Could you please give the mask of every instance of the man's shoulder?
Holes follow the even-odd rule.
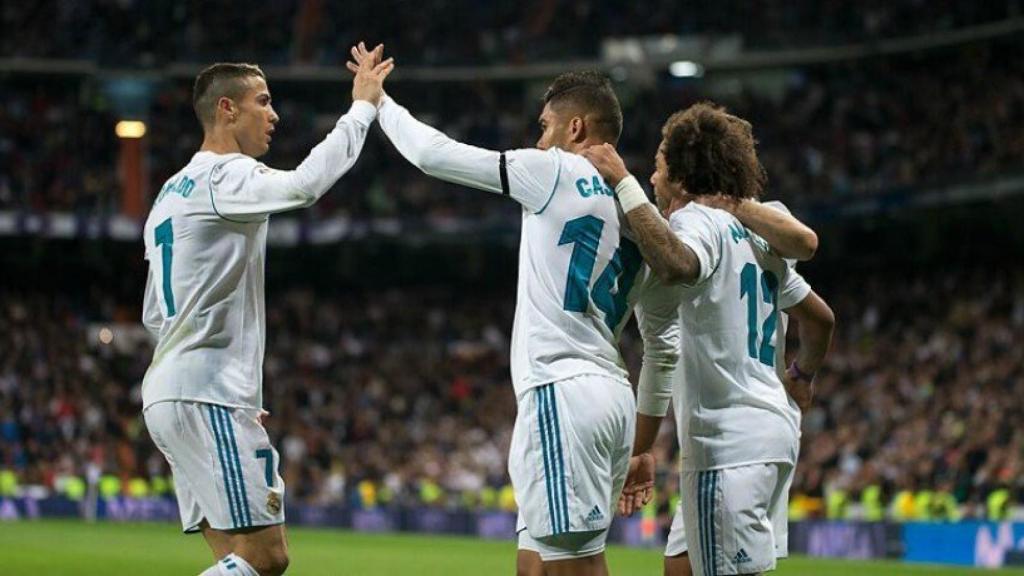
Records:
[[[736,220],[731,214],[724,210],[707,206],[696,202],[690,202],[685,206],[677,210],[670,215],[669,219],[671,226],[674,230],[698,227],[702,229],[715,230],[726,228]]]

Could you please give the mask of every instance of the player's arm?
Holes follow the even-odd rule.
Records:
[[[411,163],[426,174],[445,181],[495,193],[511,196],[532,212],[537,212],[543,209],[551,195],[557,182],[560,159],[557,150],[544,151],[531,149],[497,152],[458,142],[412,116],[408,110],[386,95],[379,111],[379,123],[384,133],[400,153]]]
[[[363,146],[370,126],[376,116],[376,108],[368,101],[356,100],[347,114],[341,117],[326,138],[311,150],[308,156],[293,171],[276,170],[247,157],[238,157],[216,166],[210,176],[210,188],[211,202],[215,211],[225,219],[247,221],[262,218],[270,214],[310,206],[325,194],[356,162]]]
[[[210,198],[215,212],[226,219],[242,221],[259,220],[270,214],[310,206],[325,194],[356,162],[364,145],[369,129],[377,115],[376,105],[383,93],[382,83],[394,66],[390,59],[375,65],[369,61],[359,67],[353,82],[353,103],[347,113],[340,117],[331,131],[293,171],[275,170],[250,158],[240,156],[214,167],[210,177]]]
[[[799,340],[799,349],[793,362],[785,372],[784,383],[787,390],[803,411],[809,409],[813,395],[814,376],[823,363],[830,346],[835,323],[834,313],[824,300],[814,292],[804,279],[793,269],[786,270],[778,296],[778,307],[797,321],[797,332]]]
[[[627,516],[648,503],[653,494],[655,460],[651,450],[671,400],[673,381],[680,354],[680,325],[678,315],[679,296],[675,288],[662,283],[655,278],[649,278],[636,308],[637,319],[644,345],[643,361],[637,391],[637,414],[633,454],[631,458],[626,482],[619,500],[619,512]]]
[[[818,247],[818,236],[812,229],[793,216],[781,202],[768,202],[762,203],[752,199],[739,200],[723,196],[700,196],[693,198],[696,202],[730,212],[734,216],[744,225],[766,241],[777,255],[783,258],[803,261],[810,260],[814,255]]]
[[[163,323],[163,316],[153,278],[154,275],[152,269],[148,269],[143,306],[142,322],[147,331],[154,337],[158,337]]]
[[[786,371],[785,383],[787,390],[803,411],[810,407],[813,396],[813,386],[815,374],[822,365],[830,347],[835,323],[834,313],[824,300],[812,291],[800,303],[784,310],[789,316],[797,321],[799,349],[794,360]]]
[[[671,400],[674,378],[680,355],[681,328],[678,313],[679,298],[678,290],[655,279],[650,279],[636,307],[636,315],[644,347],[642,364],[637,391],[637,423],[633,455],[649,452],[656,438],[661,421],[666,414]]]
[[[582,153],[598,170],[606,180],[615,187],[615,191],[630,226],[634,232],[636,241],[646,262],[656,274],[669,284],[692,284],[699,280],[701,275],[701,260],[694,250],[683,243],[657,211],[656,207],[650,203],[636,178],[628,173],[621,158],[609,143],[589,148]]]

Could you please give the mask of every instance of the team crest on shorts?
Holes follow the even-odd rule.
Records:
[[[281,496],[274,492],[269,492],[267,496],[267,507],[268,511],[272,514],[276,514],[280,512],[281,508]]]

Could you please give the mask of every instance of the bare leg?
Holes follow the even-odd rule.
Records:
[[[235,531],[224,531],[213,529],[204,520],[202,532],[217,561],[230,553],[239,555],[263,576],[278,576],[284,573],[289,564],[288,551],[284,525],[267,526]]]
[[[604,552],[602,553],[582,558],[544,562],[544,570],[546,576],[608,576],[608,570]]]
[[[676,556],[666,556],[664,560],[664,576],[693,576],[693,572],[689,559],[688,554],[685,552]]]
[[[519,549],[517,555],[517,561],[516,572],[517,576],[545,576],[544,567],[539,553],[529,550]]]

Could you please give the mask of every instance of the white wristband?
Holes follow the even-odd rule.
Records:
[[[625,214],[642,205],[650,203],[642,187],[634,176],[630,175],[621,180],[615,188],[615,192]]]

